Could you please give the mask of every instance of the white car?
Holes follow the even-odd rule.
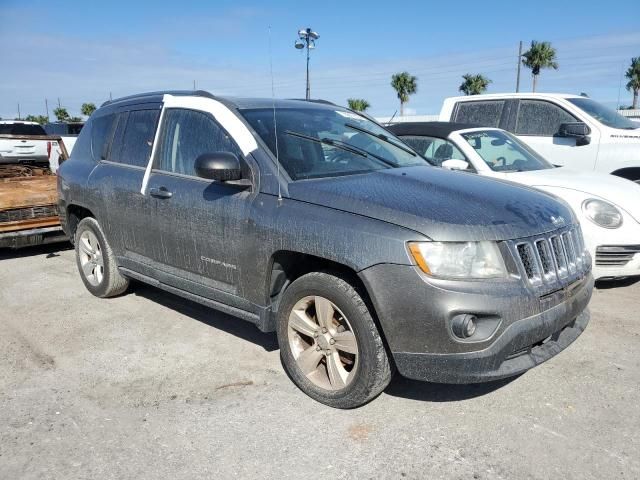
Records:
[[[444,101],[439,120],[502,128],[514,134],[553,164],[565,166],[573,169],[611,173],[640,183],[640,124],[622,116],[617,112],[587,97],[565,94],[529,93],[513,93],[509,94],[490,94],[448,98]]]
[[[46,139],[38,138],[47,134],[44,129],[39,123],[15,120],[0,120],[0,164],[48,164],[51,146]],[[16,135],[20,138],[11,138]]]
[[[443,122],[426,122],[422,123],[400,123],[387,128],[434,164],[446,168],[466,171],[511,181],[544,190],[566,201],[573,209],[580,220],[586,245],[594,260],[593,274],[595,279],[614,278],[640,275],[640,185],[628,180],[607,174],[579,171],[555,167],[509,132],[497,128],[475,127],[469,125]]]

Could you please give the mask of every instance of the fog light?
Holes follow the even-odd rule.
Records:
[[[477,318],[475,315],[467,314],[456,315],[452,320],[452,330],[455,335],[460,338],[465,339],[472,336],[476,330],[476,324]]]

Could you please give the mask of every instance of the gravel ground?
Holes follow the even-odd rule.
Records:
[[[396,378],[384,394],[365,407],[351,411],[334,410],[310,400],[291,383],[281,368],[274,335],[261,333],[251,325],[146,286],[135,284],[128,294],[108,301],[95,298],[84,289],[75,267],[73,251],[53,246],[0,253],[0,479],[36,478],[137,479],[256,478],[505,478],[571,479],[640,478],[640,315],[640,283],[622,282],[615,288],[597,289],[591,304],[592,320],[586,332],[569,349],[547,363],[511,381],[475,386],[452,386],[414,382]]]

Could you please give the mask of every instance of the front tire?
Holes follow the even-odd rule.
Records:
[[[114,255],[98,222],[93,217],[86,217],[79,222],[75,235],[75,243],[76,260],[79,272],[85,287],[94,295],[101,298],[111,297],[121,294],[128,288],[129,280],[119,273]]]
[[[330,406],[345,409],[359,407],[379,395],[389,383],[392,377],[392,367],[376,325],[364,301],[354,286],[342,278],[327,272],[314,272],[298,278],[285,290],[278,311],[278,338],[283,365],[290,377],[299,388],[313,399]]]

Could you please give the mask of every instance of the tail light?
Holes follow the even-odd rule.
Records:
[[[47,141],[47,155],[49,159],[51,155],[52,144],[51,146],[51,141]]]

